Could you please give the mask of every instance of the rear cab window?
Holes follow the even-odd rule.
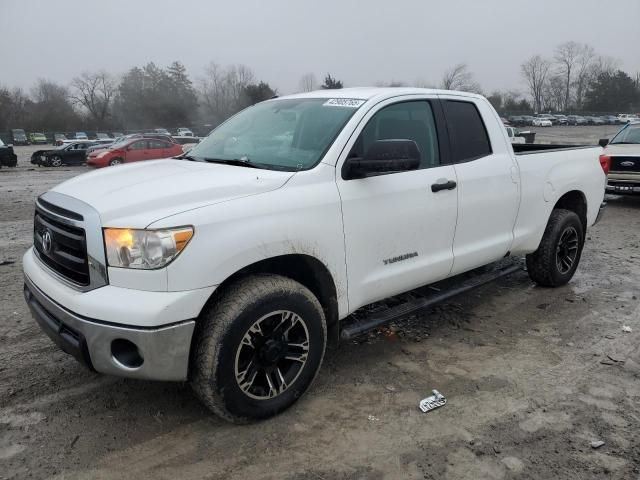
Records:
[[[450,141],[452,158],[454,163],[460,163],[475,160],[492,154],[492,149],[487,130],[485,126],[482,118],[475,104],[469,101],[449,100],[443,100],[442,104],[447,124],[448,133]]]

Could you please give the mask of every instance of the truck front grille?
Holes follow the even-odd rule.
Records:
[[[40,259],[50,268],[66,279],[78,285],[83,286],[89,285],[90,279],[85,230],[79,227],[66,223],[59,218],[38,207],[34,219],[34,246]],[[78,214],[60,209],[55,214],[71,213],[65,216],[77,219]]]

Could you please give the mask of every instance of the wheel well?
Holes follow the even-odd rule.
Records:
[[[337,291],[331,274],[326,266],[322,262],[311,256],[303,254],[289,254],[270,258],[248,265],[226,279],[216,290],[210,301],[215,301],[216,292],[221,292],[230,284],[248,275],[263,273],[275,274],[290,278],[300,283],[309,289],[318,299],[324,311],[327,323],[328,335],[329,340],[333,343],[339,339]]]
[[[574,190],[566,193],[556,202],[554,209],[563,209],[571,211],[577,214],[582,224],[584,233],[586,234],[587,226],[587,203],[585,195],[582,192]]]

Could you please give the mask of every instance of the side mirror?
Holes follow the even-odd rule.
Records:
[[[600,145],[598,146],[605,147],[608,145],[609,141],[609,139],[605,138],[601,139],[600,138],[598,143]]]
[[[372,144],[362,158],[348,158],[343,165],[342,170],[342,176],[344,180],[363,178],[389,173],[394,173],[413,170],[417,169],[420,164],[420,151],[415,141],[406,139],[392,139],[388,140],[378,140]]]

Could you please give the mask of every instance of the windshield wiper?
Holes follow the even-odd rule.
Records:
[[[187,154],[183,154],[174,157],[172,158],[179,159],[183,159],[191,161],[201,161],[201,160],[193,156]]]
[[[229,165],[245,167],[250,168],[256,168],[260,169],[262,164],[252,163],[248,158],[244,157],[237,159],[230,159],[208,158],[203,158],[204,161],[211,163],[217,163]]]
[[[609,144],[638,144],[638,142],[629,142],[623,141],[619,141],[617,142],[612,142]]]

